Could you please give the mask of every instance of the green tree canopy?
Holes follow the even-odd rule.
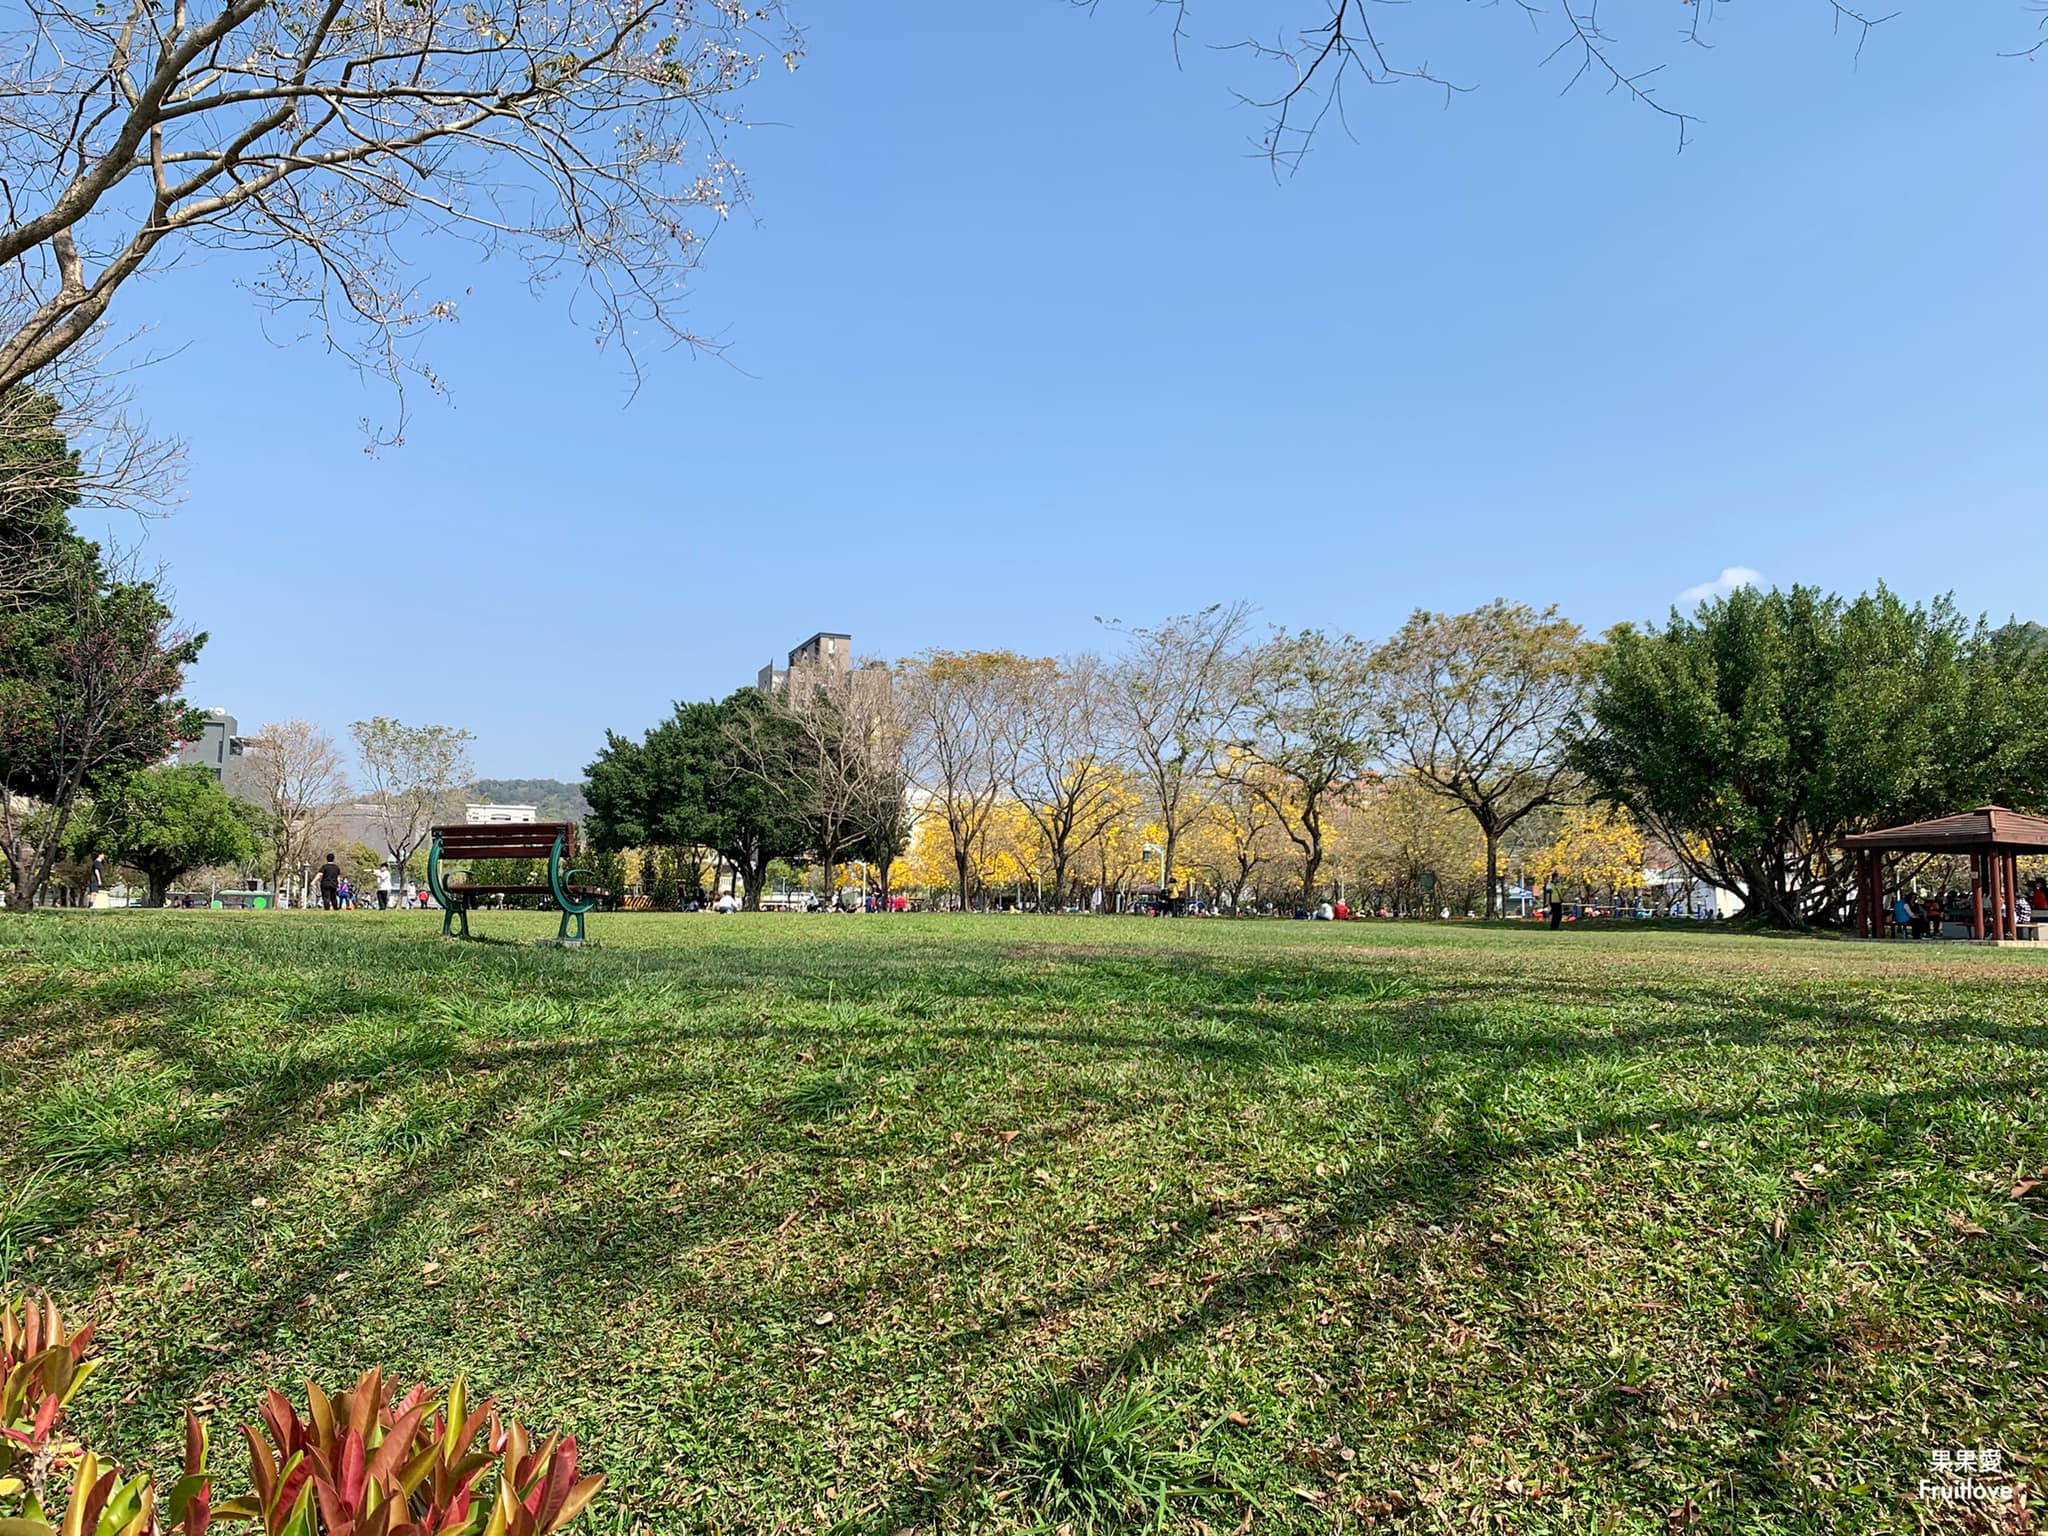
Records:
[[[1845,901],[1849,872],[1839,842],[1846,833],[1968,809],[1992,801],[2033,809],[2048,801],[2048,659],[2024,624],[1995,628],[1966,621],[1948,601],[1911,607],[1885,588],[1851,600],[1796,586],[1789,591],[1742,589],[1654,629],[1625,625],[1614,631],[1599,666],[1572,760],[1602,797],[1624,807],[1667,842],[1696,877],[1742,896],[1747,914],[1792,926],[1831,919]]]
[[[93,850],[144,875],[149,886],[148,906],[162,906],[174,882],[193,869],[214,865],[245,866],[259,853],[250,808],[224,792],[203,765],[153,767],[137,771],[96,800],[83,841]]]
[[[179,696],[185,668],[195,660],[204,636],[179,634],[156,585],[78,535],[70,523],[61,467],[74,461],[61,436],[37,426],[34,411],[7,410],[10,436],[0,440],[0,848],[9,869],[9,907],[26,910],[49,875],[81,796],[102,792],[136,769],[164,758],[180,738],[198,729],[196,716]],[[48,473],[15,474],[24,462],[44,465]]]
[[[744,689],[723,701],[679,704],[671,718],[650,729],[639,743],[608,731],[606,747],[586,770],[592,844],[603,849],[709,847],[740,869],[748,910],[757,909],[770,859],[803,855],[810,843],[808,828],[784,792],[742,766],[736,745],[740,723],[750,732],[773,728],[771,706],[755,689]]]

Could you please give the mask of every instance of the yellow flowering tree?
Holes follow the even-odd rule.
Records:
[[[1645,865],[1645,841],[1641,830],[1624,809],[1588,805],[1566,811],[1555,841],[1535,859],[1535,872],[1543,879],[1554,879],[1585,897],[1603,895],[1618,897],[1638,891],[1642,887]]]

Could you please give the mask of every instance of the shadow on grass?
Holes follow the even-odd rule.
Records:
[[[1504,1134],[1483,1108],[1521,1071],[1588,1060],[1653,1061],[1677,1048],[1805,1050],[1896,1037],[2040,1049],[2048,1029],[1955,1009],[1913,1022],[1864,1002],[1716,996],[1710,983],[1636,993],[1669,1015],[1605,1028],[1489,1027],[1469,1014],[1491,995],[1483,981],[1422,975],[1420,999],[1379,1002],[1383,967],[1218,962],[1202,984],[1119,957],[1067,956],[1040,978],[973,963],[937,977],[911,964],[874,968],[720,963],[676,991],[674,1014],[623,1029],[607,993],[619,980],[512,964],[527,948],[509,941],[418,958],[412,974],[432,991],[325,978],[273,986],[260,1024],[224,1052],[211,1037],[217,1004],[202,983],[165,998],[158,982],[37,979],[23,990],[38,1026],[16,1059],[51,1069],[94,1057],[117,1029],[203,1096],[227,1095],[230,1108],[148,1155],[207,1154],[151,1177],[160,1219],[215,1227],[239,1215],[254,1194],[280,1200],[293,1188],[295,1147],[360,1106],[341,1089],[396,1090],[435,1075],[461,1084],[451,1117],[488,1129],[541,1106],[561,1107],[571,1133],[605,1106],[572,1102],[583,1065],[624,1060],[609,1104],[687,1102],[719,1065],[676,1065],[667,1054],[720,1045],[806,1048],[822,1058],[744,1122],[676,1148],[699,1165],[751,1151],[830,1163],[868,1154],[849,1119],[877,1062],[948,1062],[948,1047],[1140,1057],[1175,1068],[1247,1078],[1303,1063],[1358,1085],[1408,1159],[1368,1173],[1273,1180],[1250,1168],[1242,1197],[1127,1210],[1157,1231],[1103,1269],[1029,1301],[934,1323],[910,1363],[924,1368],[998,1361],[1049,1319],[1143,1292],[1156,1272],[1192,1261],[1210,1240],[1266,1209],[1301,1208],[1289,1232],[1154,1325],[1101,1341],[1045,1391],[1008,1404],[973,1442],[942,1442],[921,1473],[897,1473],[871,1528],[949,1527],[1009,1433],[1037,1421],[1055,1393],[1145,1372],[1226,1326],[1279,1308],[1351,1236],[1392,1216],[1413,1228],[1468,1219],[1517,1170],[1582,1143],[1816,1115],[1877,1120],[1885,1130],[1860,1163],[1834,1174],[1790,1216],[1793,1243],[1814,1239],[1890,1172],[1945,1108],[2038,1095],[2041,1075],[1970,1076],[1891,1093],[1812,1090],[1765,1101],[1729,1057],[1720,1105],[1590,1116],[1523,1136]],[[334,1213],[324,1246],[253,1279],[223,1344],[235,1360],[262,1355],[334,1273],[369,1270],[429,1212],[478,1196],[483,1219],[517,1220],[520,1198],[503,1193],[504,1150],[485,1137],[378,1175],[359,1207]],[[520,1284],[543,1296],[674,1268],[703,1246],[758,1235],[797,1217],[852,1214],[882,1196],[822,1192],[780,1205],[688,1190],[677,1218],[646,1211],[587,1213],[532,1224]],[[1788,1294],[1785,1254],[1760,1231],[1740,1286],[1759,1314],[1748,1369],[1730,1405],[1745,1448],[1710,1468],[1734,1510],[1798,1501],[1778,1458],[1848,1343],[1800,1313]],[[914,1303],[940,1279],[998,1267],[999,1247],[970,1239],[840,1282],[778,1281],[779,1300],[795,1311],[851,1311],[872,1293]],[[564,1004],[575,1038],[520,1040],[466,1034],[458,1002],[479,987],[487,1004],[530,992]],[[1022,1133],[1020,1151],[1154,1120],[1177,1107],[1169,1097],[1100,1091],[1103,1107]],[[219,1363],[162,1343],[147,1367],[162,1394],[190,1393]],[[826,1011],[807,1023],[740,1019],[770,988],[777,998],[864,1005],[865,1015]],[[1625,1445],[1653,1432],[1635,1400],[1609,1391],[1599,1432]],[[944,1152],[939,1169],[953,1174],[1007,1155],[994,1144],[950,1151],[931,1141],[895,1154]],[[1614,1003],[1609,991],[1565,978],[1536,984],[1565,1009]],[[84,1188],[63,1218],[82,1240],[106,1195]],[[631,958],[635,980],[658,980],[676,967]],[[958,1018],[968,1008],[1031,1020],[993,1024]],[[822,1056],[851,1048],[872,1053],[837,1069]],[[1684,1490],[1659,1485],[1644,1496],[1676,1501]]]

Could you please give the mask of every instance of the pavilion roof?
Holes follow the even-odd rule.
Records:
[[[1986,806],[1954,815],[1848,836],[1843,841],[1848,848],[1893,851],[1967,851],[1993,848],[2013,852],[2048,852],[2048,818],[2021,813],[2000,806]]]

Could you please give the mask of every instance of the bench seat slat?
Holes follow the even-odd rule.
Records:
[[[547,895],[552,894],[552,888],[544,885],[471,884],[448,882],[446,887],[451,894],[526,894]],[[570,882],[565,888],[573,893],[579,894],[607,896],[611,893],[607,889]]]

